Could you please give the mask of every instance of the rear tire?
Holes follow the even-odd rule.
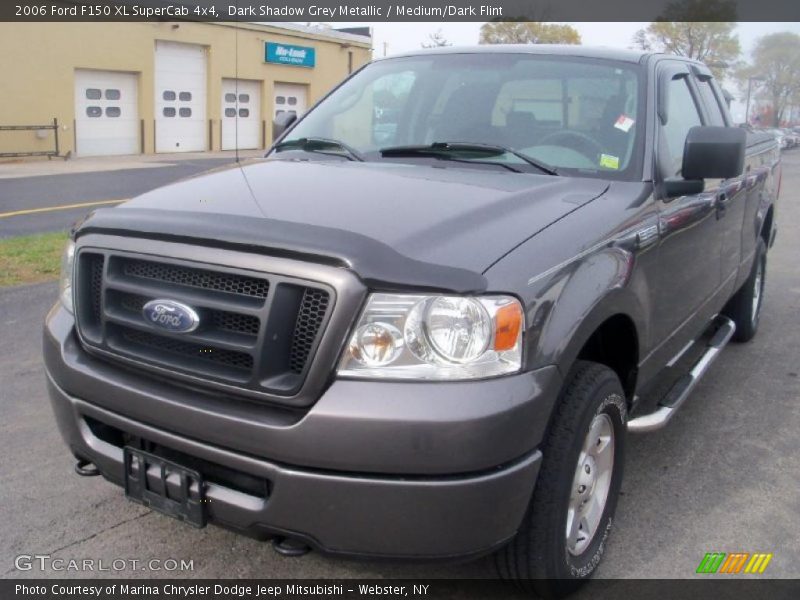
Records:
[[[575,591],[590,577],[601,560],[612,525],[621,483],[623,470],[627,413],[624,393],[617,375],[605,365],[580,360],[573,369],[563,389],[543,446],[543,462],[528,510],[516,537],[494,557],[500,577],[512,581],[525,591],[548,597],[561,597]]]
[[[749,342],[757,332],[764,295],[764,288],[766,277],[766,261],[767,251],[765,242],[759,237],[751,273],[747,280],[731,299],[722,312],[734,321],[736,329],[732,339],[737,342]]]

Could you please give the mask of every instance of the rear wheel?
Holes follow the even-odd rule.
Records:
[[[543,462],[529,508],[517,536],[496,555],[496,563],[500,576],[513,581],[527,591],[550,597],[560,597],[572,592],[591,576],[601,560],[612,525],[622,478],[627,414],[624,393],[617,375],[606,366],[581,360],[575,366],[563,390],[543,449]]]
[[[759,237],[753,266],[750,275],[742,287],[731,299],[723,311],[723,313],[734,321],[736,329],[732,340],[739,342],[746,342],[751,340],[757,332],[763,302],[766,273],[766,261],[767,251],[765,242]]]

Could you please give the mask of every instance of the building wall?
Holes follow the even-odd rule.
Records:
[[[190,22],[88,23],[0,23],[0,125],[50,124],[55,117],[60,124],[59,141],[62,154],[75,149],[74,128],[75,109],[74,90],[74,69],[96,69],[136,73],[138,81],[138,117],[143,120],[143,148],[145,153],[154,153],[154,72],[156,39],[203,45],[207,47],[207,100],[206,119],[211,121],[211,150],[220,150],[221,83],[223,78],[237,78],[261,81],[261,118],[266,121],[266,142],[270,142],[274,82],[307,84],[309,107],[347,75],[350,52],[354,70],[371,59],[370,43],[329,38],[325,36],[267,26],[244,24],[238,25]],[[264,63],[264,45],[266,41],[313,47],[316,52],[316,66],[312,68]],[[53,147],[52,131],[40,140],[34,131],[10,132],[0,130],[0,152],[44,151]],[[238,46],[238,75],[236,52]]]

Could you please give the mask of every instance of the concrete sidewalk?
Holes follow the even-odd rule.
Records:
[[[4,179],[97,172],[172,166],[176,164],[198,160],[219,159],[229,159],[232,163],[236,156],[233,150],[222,152],[198,152],[118,156],[72,158],[67,160],[57,158],[49,160],[42,157],[35,157],[5,162],[0,162],[0,179]],[[239,150],[239,160],[261,157],[266,150],[259,149],[255,150]]]

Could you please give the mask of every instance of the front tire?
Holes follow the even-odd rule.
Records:
[[[496,555],[496,566],[501,577],[512,581],[524,590],[548,597],[561,597],[574,591],[591,576],[601,560],[612,525],[622,479],[627,413],[624,393],[618,377],[611,369],[598,363],[578,361],[563,389],[542,449],[543,461],[529,509],[515,538]]]

